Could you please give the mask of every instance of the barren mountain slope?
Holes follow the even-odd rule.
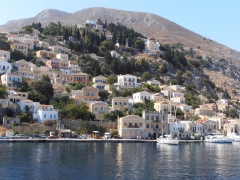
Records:
[[[217,85],[224,88],[233,89],[240,89],[238,83],[226,83],[229,82],[236,82],[240,81],[239,74],[240,63],[239,62],[240,52],[236,51],[209,39],[203,37],[164,18],[150,13],[126,11],[99,7],[92,8],[89,8],[78,11],[72,14],[57,10],[47,10],[43,11],[36,16],[32,18],[11,21],[0,27],[2,29],[13,30],[32,23],[33,22],[41,22],[43,26],[52,21],[55,22],[60,21],[63,25],[67,25],[83,23],[88,19],[96,19],[100,18],[104,21],[106,19],[108,23],[117,21],[128,27],[132,28],[148,37],[154,37],[159,40],[161,44],[175,44],[179,43],[183,44],[184,50],[188,50],[191,48],[194,50],[196,55],[203,56],[208,56],[212,58],[213,62],[211,69],[203,70],[209,75],[211,79],[218,78],[216,81]],[[226,59],[225,64],[219,64],[219,59]]]

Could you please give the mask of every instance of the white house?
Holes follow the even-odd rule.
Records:
[[[30,112],[32,110],[34,103],[32,100],[26,99],[21,99],[18,103],[19,106],[22,112],[26,112],[27,108]]]
[[[0,74],[2,74],[11,73],[12,67],[11,63],[8,62],[5,57],[0,57]]]
[[[184,97],[184,93],[179,92],[177,91],[173,92],[175,91],[171,91],[172,97],[171,95],[172,99],[174,97]]]
[[[186,104],[179,104],[175,107],[179,108],[183,111],[190,112],[190,111],[192,108],[193,107]]]
[[[151,94],[151,100],[156,102],[161,101],[164,99],[164,95],[160,93],[155,93]]]
[[[153,85],[160,87],[161,83],[158,81],[154,79],[150,80],[149,81],[148,79],[147,84],[154,86]]]
[[[125,86],[126,88],[131,87],[131,88],[133,87],[137,87],[141,86],[141,83],[137,83],[137,76],[132,75],[128,74],[124,75],[119,74],[121,75],[118,75],[118,82],[114,84],[116,85],[123,86]]]
[[[184,104],[185,102],[185,97],[173,97],[170,99],[174,102],[180,103]]]
[[[90,24],[97,25],[98,20],[97,22],[97,20],[93,20],[87,19],[86,22],[86,24]]]
[[[186,124],[177,122],[175,123],[169,123],[169,135],[171,132],[173,136],[182,137],[184,137],[186,130]]]
[[[0,51],[0,58],[2,56],[3,57],[7,60],[6,61],[10,60],[10,52],[9,51],[1,50]]]
[[[141,91],[141,92],[134,93],[133,96],[133,102],[136,103],[144,103],[146,99],[147,100],[151,100],[151,94],[149,92],[145,91]]]
[[[172,85],[168,87],[172,89],[170,90],[177,91],[181,91],[181,86],[179,85]]]
[[[186,124],[186,131],[187,131],[192,135],[197,133],[202,135],[203,133],[203,125],[201,124],[195,123],[197,122],[187,121],[180,121],[181,124]]]
[[[145,44],[145,50],[155,52],[160,52],[159,46],[160,48],[160,43],[159,42],[155,42],[153,38],[148,38],[147,42]]]
[[[35,118],[41,125],[44,121],[49,120],[57,120],[58,118],[58,111],[54,109],[55,108],[51,105],[42,105],[38,102],[34,102],[34,106],[32,111],[33,115],[34,120]]]
[[[60,53],[56,55],[56,58],[62,60],[68,60],[68,54],[66,54]]]

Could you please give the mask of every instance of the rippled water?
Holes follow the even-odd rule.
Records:
[[[152,143],[110,143],[71,142],[67,143],[0,143],[0,179],[69,179],[159,179],[240,179],[240,157],[239,153],[240,147],[240,143],[230,144],[206,144],[202,143],[180,144],[179,146],[163,145]]]

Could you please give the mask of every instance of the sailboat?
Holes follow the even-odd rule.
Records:
[[[157,137],[157,143],[164,144],[178,145],[179,144],[179,140],[178,137],[173,137],[173,135],[171,131],[170,135],[163,135],[163,123],[162,125],[162,137],[161,135],[158,139]],[[170,115],[171,113],[171,107],[172,109],[171,102],[171,82],[170,85]],[[176,118],[176,107],[175,109],[175,120]],[[163,117],[163,112],[162,115]],[[176,129],[178,129],[177,127]],[[179,131],[178,132],[179,134]]]

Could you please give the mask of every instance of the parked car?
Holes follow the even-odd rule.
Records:
[[[19,135],[15,137],[18,139],[25,139],[29,138],[29,136],[25,134],[19,134]]]
[[[0,136],[0,139],[9,139],[9,137],[5,136]]]
[[[39,135],[39,138],[45,138],[47,137],[43,134]]]
[[[39,138],[39,135],[38,134],[34,134],[33,133],[32,138]]]
[[[20,134],[17,134],[10,137],[12,139],[17,139],[19,135]]]
[[[87,139],[89,137],[86,135],[82,135],[78,138],[83,139]]]
[[[108,139],[111,138],[111,134],[109,132],[105,132],[104,137],[104,138]]]
[[[47,138],[54,139],[58,138],[58,136],[52,135],[51,136],[47,136],[49,137]]]

